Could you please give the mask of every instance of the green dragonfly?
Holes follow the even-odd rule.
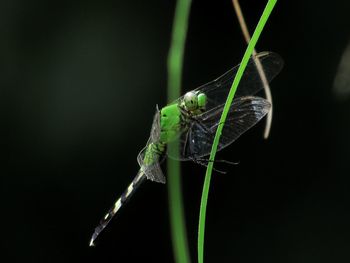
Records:
[[[160,166],[161,161],[167,156],[182,161],[190,160],[203,165],[208,160],[203,159],[210,154],[213,141],[228,93],[239,66],[239,64],[220,77],[187,93],[183,96],[159,110],[157,106],[154,117],[148,142],[138,155],[137,160],[140,167],[139,172],[125,191],[110,209],[95,229],[89,245],[93,246],[96,239],[121,207],[132,195],[141,183],[147,179],[161,183],[167,182]],[[264,98],[253,96],[263,88],[262,82],[256,66],[256,59],[260,61],[269,82],[280,72],[283,66],[283,61],[278,54],[271,52],[261,52],[250,59],[240,82],[223,128],[218,150],[222,149],[234,142],[237,138],[253,126],[267,114],[271,106],[269,102]],[[177,143],[181,146],[179,153],[174,156],[167,152],[167,145]]]

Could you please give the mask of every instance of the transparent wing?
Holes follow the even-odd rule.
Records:
[[[278,54],[271,52],[262,52],[254,56],[252,56],[248,63],[241,80],[235,95],[236,98],[243,96],[251,96],[263,89],[263,84],[256,66],[255,61],[258,58],[261,63],[269,83],[281,70],[284,63],[282,59]],[[194,91],[200,91],[206,94],[208,102],[205,110],[210,110],[220,105],[225,103],[228,94],[235,76],[240,65],[237,65],[218,78],[195,89]],[[176,101],[181,101],[183,97],[181,97]]]
[[[172,159],[182,161],[189,160],[188,155],[187,157],[186,150],[188,141],[189,133],[187,128],[187,131],[185,130],[182,131],[178,138],[168,143],[168,146],[170,146],[178,144],[179,146],[179,151],[178,153],[167,151],[167,156],[171,158]]]
[[[164,154],[160,154],[157,152],[148,150],[151,145],[155,144],[159,141],[161,129],[160,131],[160,112],[157,106],[152,125],[150,136],[148,141],[146,145],[140,152],[137,157],[138,163],[141,169],[145,174],[147,179],[157,182],[161,183],[165,183],[166,181],[165,177],[161,169],[160,164],[164,159]],[[145,157],[147,151],[147,159],[152,161],[148,161],[148,163],[145,163]]]
[[[271,106],[269,102],[263,98],[250,96],[246,96],[234,99],[229,111],[226,121],[223,128],[218,147],[218,152],[232,143],[240,136],[262,119],[268,112]],[[223,109],[223,105],[222,105],[196,117],[196,120],[192,122],[191,126],[186,134],[186,139],[181,150],[181,154],[180,158],[183,160],[187,160],[201,158],[210,154],[211,149],[215,135]]]
[[[281,70],[284,63],[282,59],[278,54],[271,52],[261,52],[251,58],[248,63],[235,95],[236,98],[231,106],[231,111],[236,109],[234,105],[236,102],[238,106],[247,106],[238,104],[239,98],[245,96],[252,96],[264,88],[254,60],[259,58],[269,83]],[[209,120],[203,126],[208,127],[219,120],[223,106],[226,101],[228,93],[231,87],[234,78],[240,65],[237,65],[218,78],[195,89],[195,91],[201,91],[207,95],[207,101],[206,112],[205,112],[196,118],[206,118]],[[180,153],[175,155],[168,153],[169,157],[179,160],[188,160],[190,156],[196,147],[192,146],[192,152],[188,147],[194,143],[188,143],[191,135],[191,140],[195,139],[199,140],[201,130],[207,129],[200,129],[200,125],[194,123],[191,127],[186,130],[180,135],[178,139],[170,143],[179,143],[180,147]],[[208,155],[210,151],[212,139],[209,135],[207,142],[210,145],[207,150],[202,150],[202,156]],[[225,138],[222,139],[219,149],[223,148]],[[182,101],[183,97],[181,97],[173,103],[178,103]],[[230,136],[228,136],[228,141],[234,142]],[[246,131],[249,127],[241,133],[239,135]],[[201,141],[205,141],[204,137]],[[234,132],[239,132],[239,128],[238,130]]]
[[[156,112],[154,116],[151,129],[149,142],[153,142],[152,143],[159,141],[161,131],[160,124],[160,112],[157,104],[156,107]]]
[[[155,182],[162,183],[166,184],[166,179],[161,169],[160,165],[161,163],[164,159],[164,155],[160,156],[159,155],[155,153],[151,153],[154,161],[150,164],[145,164],[144,162],[145,154],[149,145],[148,142],[146,146],[146,147],[140,151],[138,155],[137,160],[147,179]]]

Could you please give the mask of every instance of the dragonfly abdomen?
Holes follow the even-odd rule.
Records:
[[[146,177],[144,173],[140,170],[128,187],[114,204],[110,209],[103,219],[101,220],[99,225],[96,227],[94,232],[90,241],[90,246],[94,246],[94,242],[98,236],[108,224],[110,221],[115,215],[118,212],[122,205],[126,203],[131,197],[137,188],[139,187]]]

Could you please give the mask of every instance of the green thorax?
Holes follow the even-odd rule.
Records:
[[[189,116],[195,116],[202,113],[205,109],[207,101],[207,96],[203,93],[191,91],[186,93],[184,97],[176,103],[171,104],[164,107],[160,110],[160,117],[159,121],[160,129],[160,133],[158,141],[155,141],[149,144],[146,150],[144,160],[144,164],[148,165],[152,164],[157,161],[161,155],[165,152],[166,145],[171,142],[177,139],[181,136],[182,132],[185,132],[188,127]]]
[[[160,140],[159,138],[160,143],[165,143],[165,144],[174,140],[180,135],[181,127],[181,112],[177,103],[173,103],[175,104],[171,104],[164,107],[160,110],[160,128],[161,126]]]

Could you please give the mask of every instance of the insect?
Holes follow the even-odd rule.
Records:
[[[160,109],[156,109],[148,142],[138,155],[137,160],[140,168],[136,176],[125,191],[110,209],[95,229],[90,242],[90,246],[94,245],[95,240],[122,206],[132,195],[145,179],[165,184],[166,180],[161,170],[160,163],[167,155],[172,158],[183,161],[190,160],[203,165],[207,164],[205,157],[209,155],[226,99],[239,65],[237,65],[220,77],[187,93],[173,102]],[[263,98],[254,96],[259,91],[263,88],[259,73],[257,69],[255,60],[259,59],[269,82],[279,73],[283,66],[283,61],[280,56],[272,52],[261,52],[250,59],[240,82],[223,128],[218,148],[220,150],[234,142],[237,138],[253,126],[267,114],[271,106],[269,102]],[[167,146],[177,142],[180,146],[180,151],[175,157],[167,152]]]

